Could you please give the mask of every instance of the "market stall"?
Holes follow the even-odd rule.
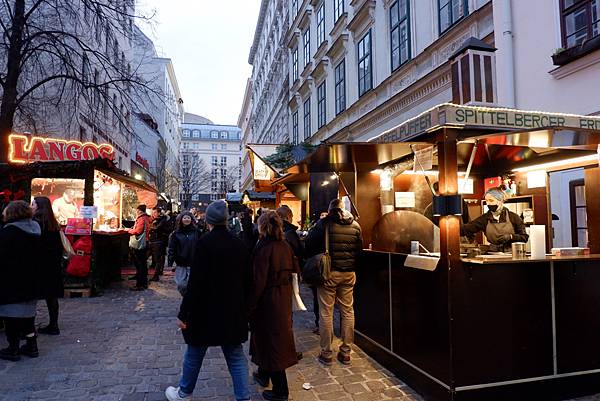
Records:
[[[365,248],[360,258],[355,289],[356,343],[429,400],[490,400],[564,399],[600,391],[600,347],[594,337],[600,327],[600,299],[597,289],[600,284],[600,209],[593,207],[600,196],[600,169],[598,165],[598,145],[600,141],[600,118],[595,117],[442,104],[365,143],[326,143],[301,162],[287,170],[289,176],[320,173],[321,183],[310,181],[310,187],[326,187],[327,175],[334,173],[340,178],[337,197],[345,193],[360,216]],[[530,236],[525,256],[503,252],[486,254],[486,237],[480,233],[473,238],[461,237],[461,227],[488,210],[483,198],[486,188],[500,186],[507,197],[505,206],[521,217]],[[569,235],[558,236],[565,229]]]
[[[111,159],[112,147],[107,144],[100,145],[18,135],[11,135],[10,140],[11,146],[10,163],[0,165],[0,189],[2,193],[0,209],[12,200],[24,200],[29,202],[34,196],[45,196],[50,199],[54,213],[71,242],[76,253],[68,262],[65,286],[90,288],[93,293],[97,293],[111,281],[120,279],[120,269],[128,260],[128,247],[129,235],[122,229],[133,224],[136,206],[141,203],[152,209],[157,203],[156,189],[141,180],[136,180],[115,167]]]

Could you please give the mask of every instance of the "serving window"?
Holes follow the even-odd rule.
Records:
[[[84,202],[84,196],[85,180],[81,179],[47,178],[34,178],[31,183],[31,193],[32,199],[38,196],[43,196],[49,198],[56,218],[61,225],[67,225],[67,218],[75,218],[79,217],[79,211]]]

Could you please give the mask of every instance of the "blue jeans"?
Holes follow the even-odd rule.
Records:
[[[224,355],[232,378],[236,400],[241,401],[245,401],[250,400],[250,396],[248,374],[248,366],[246,357],[244,353],[242,344],[233,346],[225,345],[221,346]],[[183,367],[183,373],[179,385],[181,395],[190,395],[193,393],[208,346],[196,346],[188,345],[184,358]]]

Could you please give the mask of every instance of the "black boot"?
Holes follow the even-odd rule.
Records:
[[[271,390],[264,390],[262,394],[264,399],[266,400],[273,401],[288,401],[288,395],[280,395],[276,394]]]
[[[19,344],[17,341],[17,343],[9,345],[7,348],[0,350],[0,359],[12,361],[18,361],[21,359],[19,351]]]
[[[60,331],[59,327],[55,324],[49,324],[49,325],[42,327],[41,327],[36,331],[39,333],[49,335],[59,335]]]
[[[27,337],[26,340],[26,344],[20,347],[20,353],[27,356],[31,358],[37,358],[39,355],[39,353],[37,345],[37,338],[38,337],[35,336],[31,337]]]

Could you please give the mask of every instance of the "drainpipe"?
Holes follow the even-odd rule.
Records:
[[[505,62],[504,68],[506,97],[503,106],[511,108],[515,108],[516,104],[515,95],[514,57],[513,36],[512,5],[512,0],[502,0],[502,37]]]

